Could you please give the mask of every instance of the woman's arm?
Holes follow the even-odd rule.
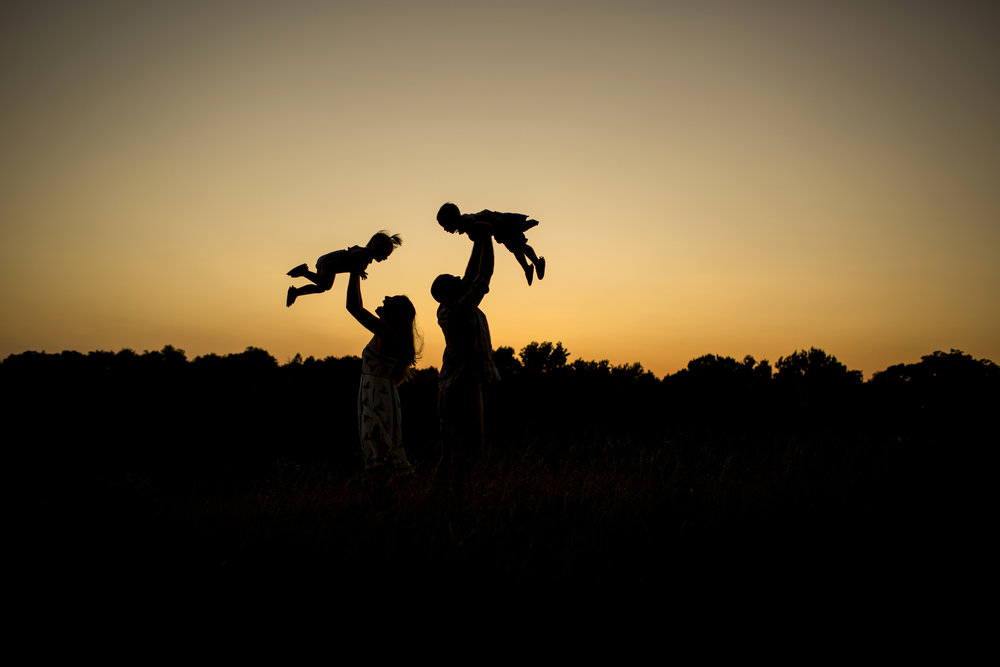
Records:
[[[351,272],[348,285],[347,293],[346,306],[349,313],[360,323],[375,335],[384,337],[390,333],[388,328],[385,325],[377,316],[365,309],[363,305],[360,287],[360,275],[356,272]]]

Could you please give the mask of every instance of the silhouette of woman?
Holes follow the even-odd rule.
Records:
[[[358,424],[365,462],[365,470],[371,472],[384,471],[391,475],[412,474],[412,468],[406,457],[402,442],[401,413],[397,386],[408,377],[416,360],[415,308],[405,295],[387,296],[373,314],[364,308],[360,288],[360,274],[352,271],[349,278],[346,308],[366,328],[374,334],[362,353],[362,371],[358,400]]]

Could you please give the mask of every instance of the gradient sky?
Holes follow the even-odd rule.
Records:
[[[495,344],[520,348],[531,341],[562,341],[574,358],[640,363],[662,377],[705,353],[776,360],[798,349],[818,346],[866,374],[952,347],[1000,362],[1000,5],[994,2],[496,2],[173,2],[3,2],[0,6],[0,322],[0,358],[27,350],[158,349],[169,343],[193,356],[262,347],[278,358],[359,354],[370,336],[344,310],[346,278],[340,277],[331,292],[284,306],[288,268],[332,250],[361,243],[382,227],[403,234],[405,244],[361,286],[371,310],[387,293],[411,296],[425,340],[422,365],[440,365],[443,341],[428,288],[438,272],[461,273],[472,244],[442,231],[434,220],[440,203],[527,213],[541,221],[528,240],[549,261],[546,279],[529,288],[513,257],[499,247],[493,289],[484,302]]]

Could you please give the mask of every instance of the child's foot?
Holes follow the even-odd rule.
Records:
[[[295,301],[297,296],[297,292],[295,287],[289,287],[287,292],[286,301],[286,307],[290,307]]]
[[[544,278],[545,270],[545,261],[544,257],[539,257],[537,262],[535,264],[535,268],[537,272],[537,276],[540,280]]]
[[[534,272],[534,267],[529,265],[527,269],[525,269],[525,275],[529,286],[532,284]]]
[[[308,264],[301,264],[288,271],[287,275],[291,277],[300,277],[305,275],[308,270]]]

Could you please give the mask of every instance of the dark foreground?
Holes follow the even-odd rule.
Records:
[[[632,597],[723,596],[794,594],[820,600],[858,596],[900,604],[929,598],[968,574],[986,525],[980,518],[988,487],[980,484],[999,393],[996,366],[955,352],[888,369],[867,382],[818,350],[779,362],[777,374],[764,362],[706,357],[662,381],[633,367],[553,360],[551,346],[543,364],[505,354],[504,382],[488,396],[490,451],[439,464],[434,370],[424,371],[401,389],[407,451],[417,470],[411,478],[380,479],[363,476],[353,417],[358,360],[351,358],[277,364],[263,351],[188,361],[176,349],[155,353],[28,354],[4,360],[0,373],[19,458],[26,512],[34,578],[91,594],[150,597],[226,590],[251,595],[277,591],[337,591],[337,596],[538,591],[611,592]]]
[[[622,441],[572,447],[566,457],[554,461],[527,448],[476,462],[466,471],[420,465],[412,478],[388,480],[338,474],[320,464],[304,465],[282,459],[253,479],[153,479],[127,474],[99,480],[75,509],[84,528],[79,555],[86,573],[118,586],[231,585],[250,588],[325,585],[358,592],[413,587],[459,591],[466,588],[585,588],[636,592],[664,584],[674,589],[745,586],[817,587],[827,590],[876,582],[891,589],[927,564],[928,552],[953,540],[951,519],[927,488],[932,482],[899,451],[872,458],[863,456],[849,443],[829,443],[837,452],[823,457],[810,452],[810,443],[792,443],[770,454],[713,456],[707,443],[688,453],[666,444],[653,449]]]

